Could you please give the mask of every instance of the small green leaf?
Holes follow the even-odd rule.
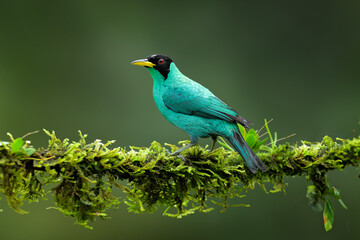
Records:
[[[245,128],[241,125],[239,123],[238,125],[239,129],[242,136],[245,138],[246,132]]]
[[[273,147],[275,143],[274,143],[270,130],[268,126],[268,122],[265,118],[264,120],[266,129],[268,133],[272,147]]]
[[[254,145],[253,149],[255,152],[269,139],[267,138],[261,141],[259,139],[257,140],[255,145]]]
[[[272,145],[273,150],[276,146],[277,140],[277,132],[274,132],[274,139]]]
[[[342,199],[338,199],[338,201],[343,208],[347,210],[348,209],[344,202],[343,203]]]
[[[251,148],[253,148],[253,147],[255,144],[257,139],[256,136],[252,135],[249,135],[249,133],[246,137],[246,141]]]
[[[340,191],[335,188],[336,187],[331,187],[328,191],[328,193],[336,198],[340,204],[344,209],[348,209],[344,202],[343,202],[341,198]]]
[[[265,140],[259,141],[259,147],[265,143],[268,139],[268,138],[263,139]]]
[[[330,199],[328,198],[326,198],[324,209],[323,215],[324,223],[325,230],[328,231],[332,229],[332,227],[334,219],[334,213],[333,206]]]
[[[24,151],[26,155],[31,156],[36,150],[33,148],[26,148]]]
[[[264,145],[264,143],[269,139],[267,138],[263,139],[265,140],[261,140],[259,139],[256,141],[255,148],[260,148],[260,146]]]
[[[250,129],[247,133],[248,135],[252,135],[257,136],[256,131],[254,129]]]
[[[342,198],[341,197],[340,192],[334,187],[332,187],[331,189],[331,193],[334,194],[332,195],[338,199]]]
[[[233,148],[221,137],[219,137],[220,141],[218,141],[218,143],[227,149],[231,151],[235,152]]]
[[[24,141],[20,138],[18,138],[14,140],[11,145],[11,149],[13,153],[15,153],[19,152],[24,144]]]

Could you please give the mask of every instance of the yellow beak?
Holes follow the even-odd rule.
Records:
[[[130,63],[133,65],[136,65],[148,67],[152,67],[151,68],[155,66],[155,64],[151,62],[150,62],[146,59],[138,59],[140,60],[136,60]]]

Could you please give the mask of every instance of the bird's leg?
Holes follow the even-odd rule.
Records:
[[[217,136],[213,136],[211,137],[212,139],[212,146],[209,152],[212,152],[214,150],[217,140]]]
[[[176,156],[174,155],[178,155],[183,151],[197,144],[195,143],[197,142],[190,142],[192,143],[188,144],[180,149],[179,149],[176,151],[170,154],[171,155]]]
[[[172,156],[177,156],[183,160],[185,163],[185,159],[184,156],[180,155],[181,152],[197,144],[197,138],[195,138],[191,137],[191,142],[185,146],[172,153],[169,154]]]
[[[187,162],[186,161],[185,157],[180,154],[176,154],[178,155],[174,154],[176,152],[172,153],[167,149],[165,149],[165,151],[168,155],[172,156],[176,156],[175,155],[183,161],[183,162]]]

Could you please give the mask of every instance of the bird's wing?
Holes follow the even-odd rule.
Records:
[[[169,89],[163,96],[163,101],[166,107],[172,111],[184,114],[197,116],[205,118],[214,119],[220,119],[225,120],[229,122],[238,122],[246,127],[250,122],[243,118],[238,115],[238,113],[228,106],[204,87],[195,85],[191,86],[186,85]]]

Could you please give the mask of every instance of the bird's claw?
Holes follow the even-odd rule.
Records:
[[[185,163],[186,163],[186,158],[182,155],[175,152],[171,153],[168,149],[165,149],[165,152],[170,156],[175,156],[179,158]]]
[[[173,154],[167,149],[165,149],[165,152],[169,155],[171,156]]]
[[[176,156],[179,158],[185,163],[187,162],[185,157],[182,155],[180,154]]]

